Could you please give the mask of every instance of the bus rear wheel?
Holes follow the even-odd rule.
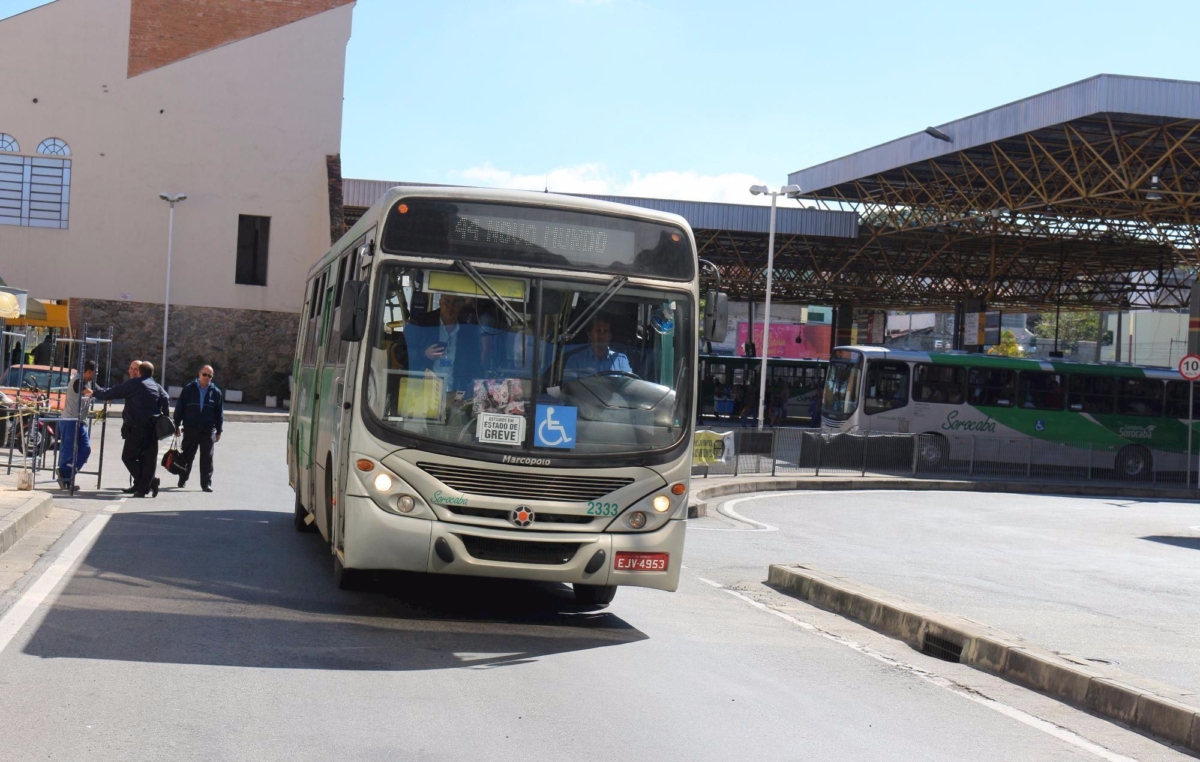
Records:
[[[574,583],[573,588],[576,602],[583,605],[603,605],[611,603],[615,596],[618,586],[605,586]]]
[[[924,434],[919,437],[917,443],[919,464],[922,471],[937,471],[947,466],[949,459],[949,449],[947,441],[943,436],[936,434]]]
[[[1131,445],[1123,448],[1119,451],[1116,462],[1117,478],[1127,480],[1142,481],[1150,479],[1153,471],[1153,462],[1151,453],[1146,448],[1139,445]]]

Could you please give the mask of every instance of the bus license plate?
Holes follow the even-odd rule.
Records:
[[[615,563],[615,569],[619,571],[629,571],[664,572],[668,570],[669,557],[668,553],[617,552]]]

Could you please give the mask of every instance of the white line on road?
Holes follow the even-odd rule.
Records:
[[[0,620],[0,654],[6,649],[16,635],[40,606],[50,595],[100,533],[124,500],[123,498],[118,504],[107,506],[104,513],[98,514],[75,538],[61,554],[24,593],[21,597]]]
[[[778,531],[778,528],[743,516],[735,511],[732,507],[744,502],[769,497],[805,494],[812,494],[805,492],[775,492],[734,499],[721,504],[717,508],[718,513],[735,521],[751,525],[755,530],[695,526],[690,528],[705,531],[742,532],[747,531]]]
[[[714,581],[697,577],[701,581],[761,610],[776,616],[804,630],[850,648],[868,657],[905,671],[937,687],[981,705],[1061,740],[1109,762],[1137,762],[1134,759],[1111,751],[1067,729],[986,696],[946,678],[933,674],[913,665],[901,662],[853,640],[825,631],[814,625],[775,609]]]

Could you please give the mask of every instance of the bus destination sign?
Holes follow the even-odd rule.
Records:
[[[634,245],[634,234],[630,231],[575,225],[570,225],[509,217],[493,217],[474,215],[460,215],[456,220],[451,237],[456,242],[524,248],[533,247],[557,254],[570,255],[610,255],[615,253],[620,257],[630,256]]]

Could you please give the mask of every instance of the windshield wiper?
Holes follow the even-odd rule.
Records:
[[[475,284],[509,319],[511,327],[519,327],[525,324],[525,319],[510,306],[478,272],[472,264],[462,260],[458,260],[454,264],[467,275]]]
[[[615,276],[609,283],[604,291],[594,300],[558,338],[557,343],[562,344],[574,338],[584,326],[588,324],[592,319],[621,289],[629,281],[627,276]]]

